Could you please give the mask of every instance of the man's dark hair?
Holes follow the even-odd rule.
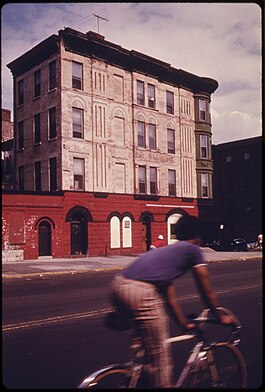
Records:
[[[184,215],[179,219],[175,225],[174,229],[176,236],[178,240],[189,240],[194,239],[200,237],[202,237],[203,232],[203,228],[202,223],[197,217],[188,215]]]

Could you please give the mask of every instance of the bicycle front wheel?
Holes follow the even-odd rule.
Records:
[[[92,374],[82,381],[78,388],[83,389],[119,389],[127,388],[130,380],[129,373],[129,369],[121,366],[114,365],[100,370]]]
[[[200,358],[195,367],[191,372],[189,379],[189,387],[202,389],[205,388],[219,388],[229,388],[234,389],[239,388],[243,388],[247,386],[247,378],[245,362],[241,353],[238,348],[229,343],[225,342],[223,343],[219,343],[207,349],[204,356]]]

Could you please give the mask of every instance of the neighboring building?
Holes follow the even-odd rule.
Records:
[[[111,215],[110,237],[115,231],[121,236],[116,222],[121,220],[120,200],[130,200],[126,212],[140,208],[142,219],[146,227],[132,237],[130,252],[139,249],[139,237],[144,237],[146,250],[157,233],[156,222],[162,220],[156,213],[162,214],[162,219],[173,223],[180,215],[170,217],[169,212],[175,209],[179,212],[197,214],[197,199],[212,199],[211,117],[210,110],[211,95],[219,85],[214,79],[200,77],[173,67],[166,63],[107,41],[101,35],[91,32],[84,34],[65,27],[8,65],[14,77],[14,121],[16,161],[16,182],[18,190],[28,192],[67,192],[67,199],[80,206],[80,199],[91,216],[99,204],[99,197],[107,199],[107,212],[99,224],[107,223],[106,217]],[[169,224],[163,234],[171,242],[174,238]],[[81,222],[84,217],[77,213],[74,221]],[[82,253],[86,254],[89,250],[86,245]],[[83,227],[83,232],[87,234],[87,228]]]
[[[255,137],[247,139],[215,145],[213,145],[214,174],[213,179],[213,185],[215,210],[219,226],[223,224],[223,231],[222,236],[227,239],[236,238],[240,237],[250,241],[257,241],[257,237],[262,231],[262,137]]]
[[[1,162],[2,184],[2,189],[13,189],[15,185],[15,161],[13,143],[13,123],[11,120],[11,111],[6,109],[1,109]]]

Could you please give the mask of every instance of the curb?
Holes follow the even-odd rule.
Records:
[[[4,273],[2,275],[2,279],[16,279],[40,277],[50,276],[57,275],[76,275],[86,273],[108,272],[113,271],[120,271],[127,267],[125,266],[106,266],[102,267],[94,267],[83,269],[76,270],[76,269],[64,271],[48,271],[38,272],[10,273],[12,274]],[[236,262],[241,261],[245,261],[262,260],[263,256],[261,255],[252,255],[254,256],[231,259],[206,260],[208,264],[214,263],[219,263],[229,261]]]

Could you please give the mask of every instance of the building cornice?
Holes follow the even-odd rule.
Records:
[[[157,79],[161,82],[169,84],[176,87],[180,87],[190,90],[194,93],[201,93],[212,94],[218,87],[218,82],[210,78],[197,76],[181,69],[174,68],[170,64],[136,51],[123,48],[121,46],[105,40],[103,36],[93,32],[83,33],[77,31],[70,28],[65,28],[59,31],[58,35],[52,35],[27,52],[10,63],[7,66],[15,76],[19,76],[34,66],[39,64],[53,54],[59,52],[59,41],[62,40],[66,50],[88,57],[97,58],[110,64],[132,72],[141,73]]]

